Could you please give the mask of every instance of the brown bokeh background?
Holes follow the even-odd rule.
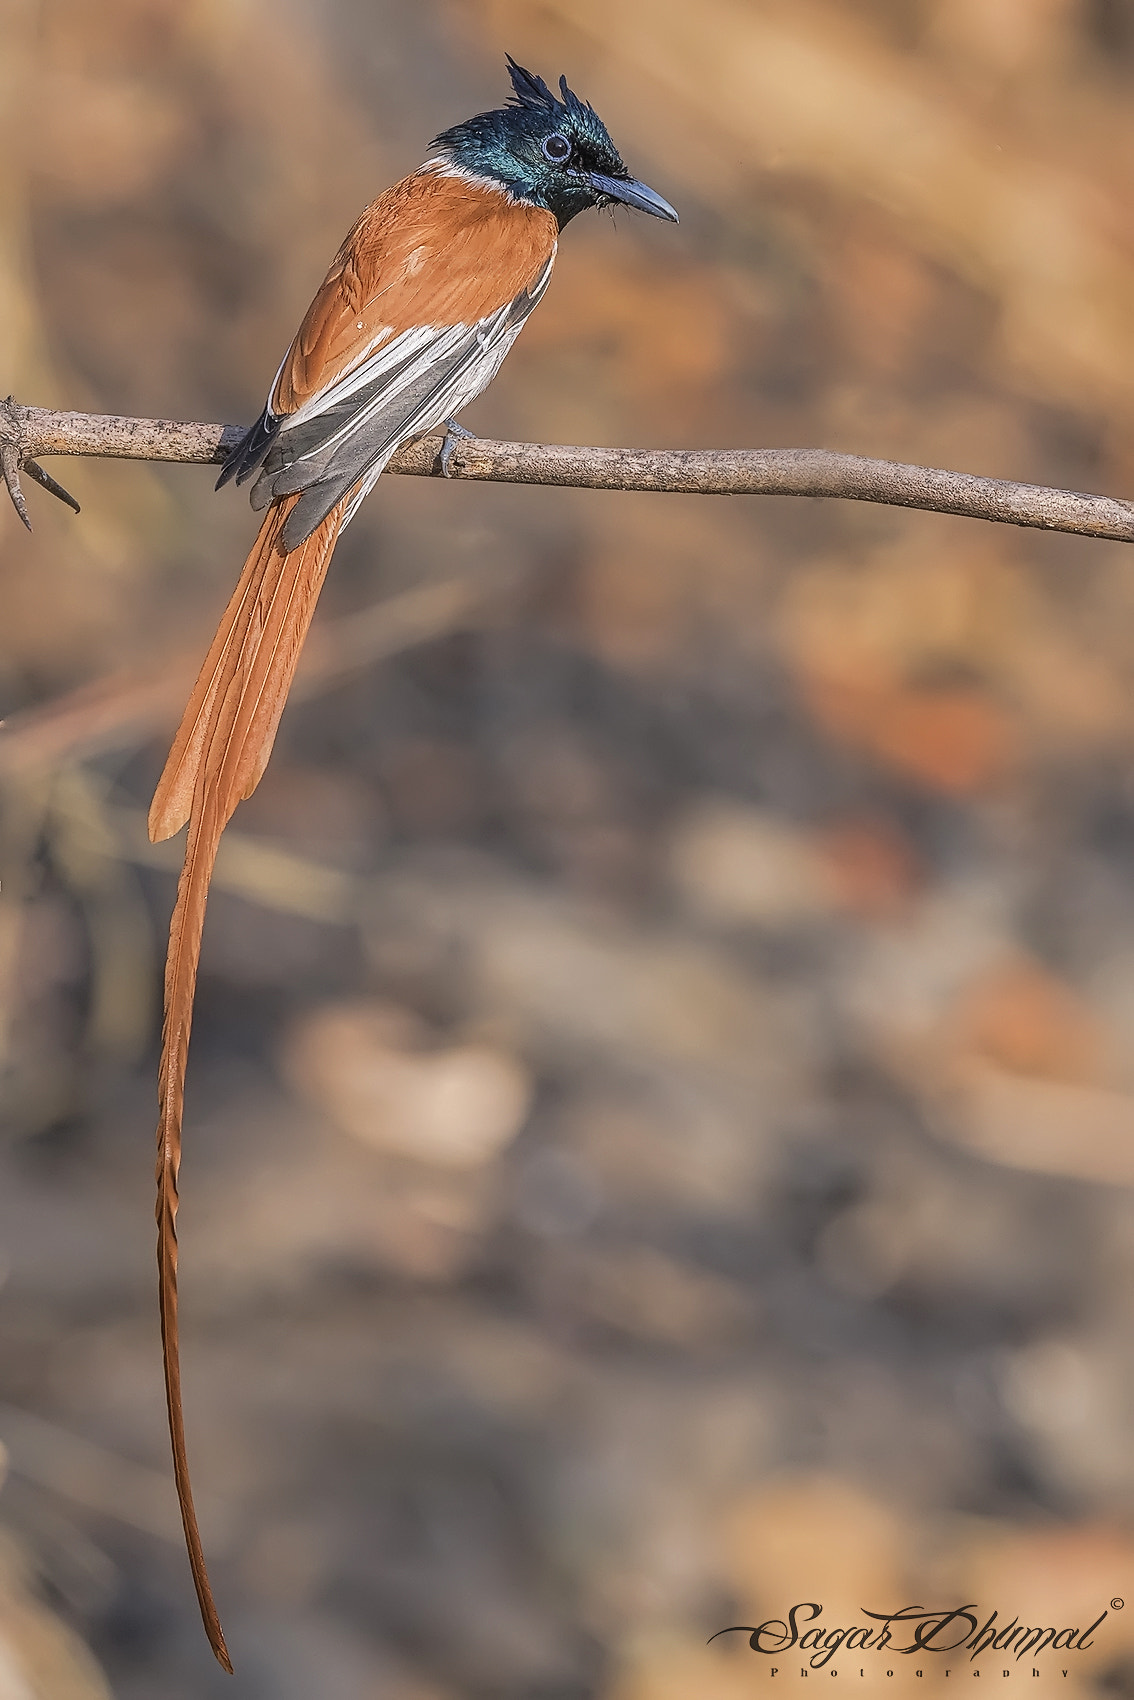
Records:
[[[0,512],[0,1012],[2,1085],[0,1695],[425,1700],[741,1700],[767,1683],[760,1660],[710,1633],[822,1599],[830,1622],[920,1599],[1084,1625],[1134,1584],[1134,557],[1126,547],[847,504],[676,498],[384,480],[338,549],[306,672],[261,789],[236,817],[211,905],[191,1062],[182,1218],[187,1423],[207,1546],[238,1677],[216,1671],[198,1626],[169,1483],[154,1290],[151,1149],[160,960],[175,874],[139,826],[179,705],[253,532],[247,506],[200,468],[54,462],[84,506],[78,520],[33,487],[34,537]],[[1118,494],[1134,491],[1134,6],[1127,0],[701,0],[0,0],[0,388],[29,403],[189,418],[250,420],[330,254],[362,203],[421,159],[435,131],[502,98],[504,50],[593,100],[637,173],[681,207],[682,226],[590,215],[567,230],[550,294],[468,424],[489,436],[658,445],[812,444]],[[1063,1692],[1129,1692],[1134,1638],[1114,1612]]]

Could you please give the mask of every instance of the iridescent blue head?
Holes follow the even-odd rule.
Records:
[[[678,214],[663,198],[630,176],[600,117],[560,79],[561,99],[557,99],[542,79],[521,68],[508,56],[508,66],[514,94],[506,107],[476,116],[440,134],[433,143],[445,160],[472,174],[496,182],[516,198],[548,209],[561,227],[582,210],[619,202],[677,223]]]

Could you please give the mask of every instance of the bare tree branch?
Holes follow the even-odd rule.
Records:
[[[454,444],[448,470],[452,478],[602,489],[726,495],[784,495],[852,499],[1134,543],[1134,502],[815,449],[651,450],[523,444],[461,438]],[[0,403],[0,471],[19,513],[28,522],[17,475],[22,466],[61,499],[77,504],[35,465],[33,457],[48,454],[76,454],[220,464],[244,433],[238,426],[80,414],[19,406],[10,399]],[[411,476],[440,476],[442,437],[427,437],[398,451],[388,470]]]

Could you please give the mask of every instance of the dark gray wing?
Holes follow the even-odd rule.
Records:
[[[298,547],[346,495],[353,495],[343,523],[347,523],[399,445],[425,433],[470,403],[494,377],[506,353],[548,284],[554,255],[535,283],[493,314],[473,325],[419,326],[395,336],[290,415],[278,419],[267,410],[233,454],[222,478],[235,475],[241,482],[259,468],[250,503],[258,510],[285,495],[300,495],[283,528],[282,541],[288,550]]]

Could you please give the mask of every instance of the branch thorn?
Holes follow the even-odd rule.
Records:
[[[35,481],[78,514],[82,511],[80,505],[72,495],[41,467],[37,461],[29,459],[24,462],[24,469]]]

